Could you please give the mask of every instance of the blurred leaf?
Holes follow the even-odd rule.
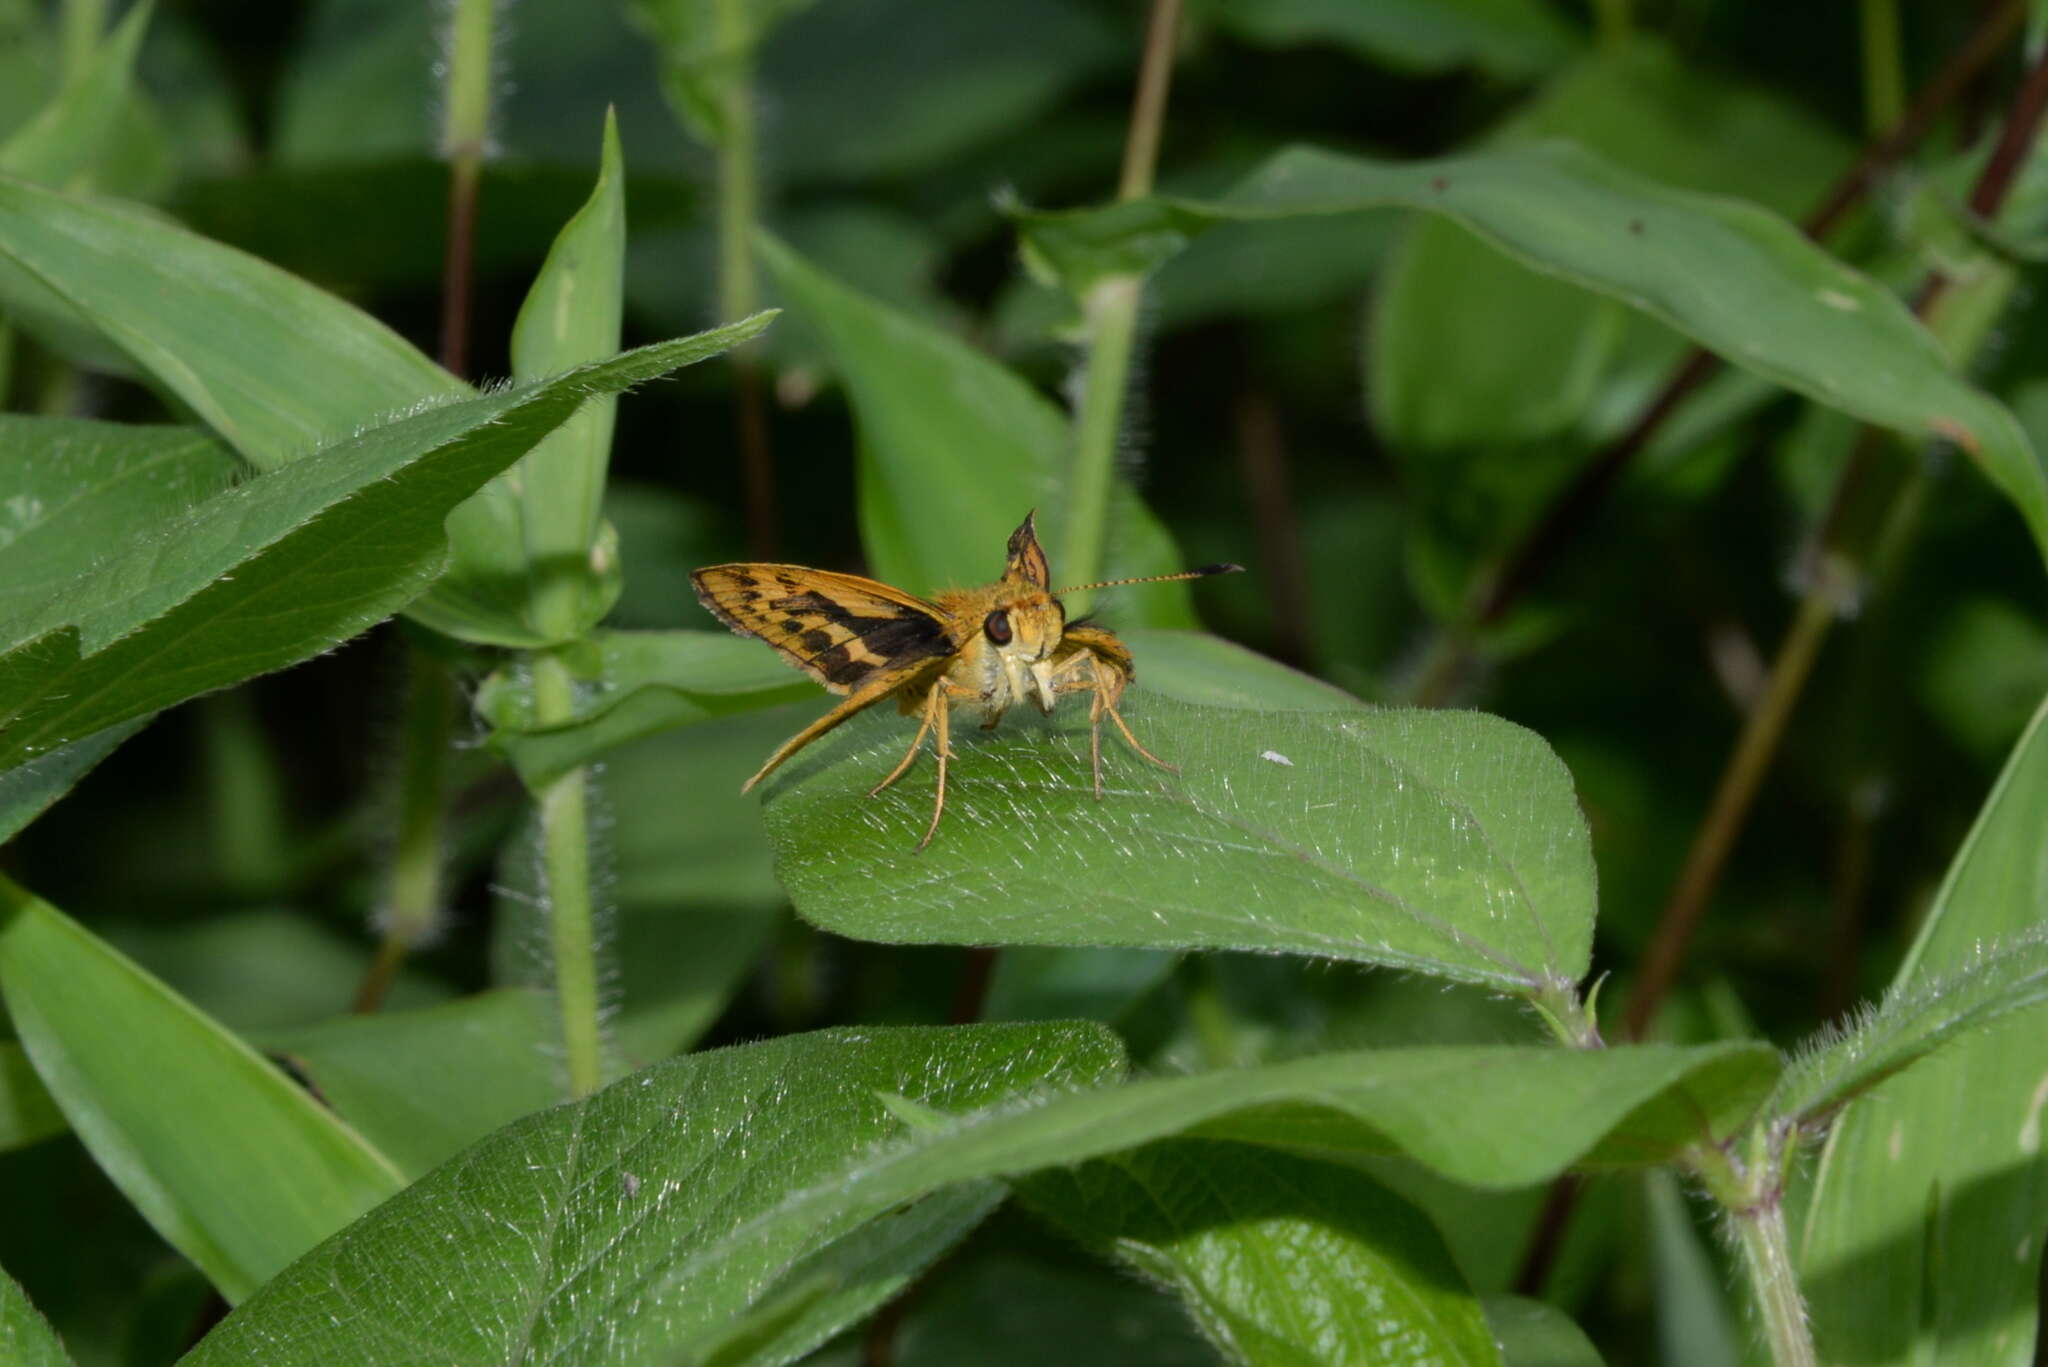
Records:
[[[0,845],[13,838],[59,800],[104,759],[149,724],[153,714],[108,727],[9,770],[0,771]]]
[[[2041,699],[2048,694],[2048,631],[2028,612],[2003,598],[1980,597],[1955,603],[1945,609],[1932,639],[1925,643],[1918,685],[1924,704],[1953,739],[1977,759],[1991,763],[2005,755],[2024,730]]]
[[[304,166],[270,163],[235,174],[191,180],[181,184],[170,206],[190,228],[301,276],[356,290],[395,291],[437,289],[446,245],[438,233],[420,231],[420,225],[445,213],[449,173],[445,163],[421,153],[385,160]],[[480,282],[530,280],[535,262],[544,258],[564,222],[588,199],[591,175],[587,166],[491,162],[481,172],[477,198],[488,207],[488,229],[474,243],[473,267]],[[691,221],[705,211],[699,186],[673,175],[637,171],[627,176],[625,198],[632,205],[635,249],[649,229]],[[635,268],[632,307],[644,310],[645,277]],[[695,327],[706,315],[692,312],[684,327]],[[351,232],[335,233],[335,222],[351,223]]]
[[[624,589],[610,619],[616,628],[641,631],[703,627],[703,609],[685,588],[689,572],[701,566],[744,559],[744,552],[733,519],[707,502],[659,485],[626,478],[611,478],[605,491],[604,516],[618,531],[621,563],[626,569]]]
[[[619,569],[614,548],[598,545],[602,500],[616,414],[616,397],[592,397],[569,419],[527,453],[494,491],[517,504],[531,586],[527,616],[538,633],[562,640],[580,637],[607,612],[618,593]],[[626,227],[622,163],[615,118],[606,118],[598,180],[590,198],[559,234],[520,310],[510,345],[515,379],[538,379],[604,358],[619,351]],[[456,513],[456,520],[489,516],[473,504]],[[459,591],[463,568],[458,556],[449,590]],[[459,548],[466,540],[453,528],[450,537]],[[600,551],[614,552],[600,562]]]
[[[135,58],[154,7],[146,0],[133,8],[100,45],[90,62],[32,120],[0,142],[0,172],[64,188],[88,177],[129,108]]]
[[[1214,635],[1195,631],[1140,628],[1120,633],[1133,650],[1144,688],[1161,695],[1211,706],[1269,710],[1277,708],[1339,711],[1364,708],[1363,702],[1343,690]]]
[[[1346,0],[1201,0],[1197,13],[1244,39],[1268,46],[1285,47],[1317,42],[1341,46],[1366,60],[1428,73],[1468,65],[1510,80],[1539,74],[1569,57],[1579,41],[1573,29],[1538,0],[1395,0],[1391,3],[1359,4]]]
[[[1566,435],[1607,436],[1627,424],[1684,351],[1685,341],[1647,319],[1631,318],[1620,306],[1511,261],[1452,221],[1427,218],[1414,224],[1373,299],[1368,384],[1375,428],[1400,447],[1427,452],[1526,442]],[[1565,137],[1626,170],[1669,187],[1739,197],[1781,214],[1796,215],[1847,162],[1851,149],[1794,105],[1706,73],[1660,43],[1642,40],[1591,54],[1511,121],[1494,141],[1502,148]],[[1525,453],[1501,451],[1495,462],[1523,462]]]
[[[58,92],[62,63],[43,8],[29,0],[0,0],[0,136],[10,135],[35,117]]]
[[[21,1045],[12,1039],[0,1041],[0,1151],[19,1148],[65,1131],[68,1127],[61,1111],[36,1073]],[[4,1336],[0,1336],[0,1346],[4,1346]]]
[[[336,442],[429,398],[467,394],[467,388],[370,315],[270,265],[185,231],[152,214],[118,202],[66,197],[20,181],[0,180],[0,306],[32,331],[53,304],[82,318],[162,384],[258,469],[270,470],[305,452]]]
[[[1103,740],[1108,795],[1098,803],[1090,790],[1085,716],[1075,707],[1047,725],[1033,718],[993,734],[956,737],[945,822],[927,850],[915,851],[931,812],[931,761],[873,800],[866,795],[907,744],[904,724],[862,717],[804,751],[768,782],[767,816],[779,875],[805,918],[844,935],[893,942],[1243,948],[1383,963],[1524,995],[1565,990],[1585,972],[1594,911],[1592,859],[1568,772],[1534,734],[1479,712],[1375,710],[1274,713],[1206,707],[1141,694],[1123,705],[1134,732],[1183,769],[1178,777],[1148,767],[1111,732]]]
[[[0,924],[0,993],[31,1060],[94,1157],[163,1236],[194,1261],[231,1302],[247,1295],[287,1263],[404,1184],[390,1162],[230,1034],[55,909],[10,884],[0,884],[8,908]],[[179,1104],[165,1105],[166,1079],[175,1079]]]
[[[411,1181],[506,1124],[565,1099],[558,1060],[549,1054],[560,1033],[541,994],[501,989],[430,1007],[340,1017],[293,1031],[266,1035],[263,1050],[285,1061],[322,1102],[386,1156]]]
[[[1724,1289],[1729,1279],[1704,1246],[1676,1176],[1665,1170],[1644,1174],[1649,1220],[1648,1238],[1654,1287],[1659,1361],[1669,1367],[1741,1367],[1743,1338]]]
[[[371,964],[372,948],[362,939],[324,926],[303,910],[258,909],[214,914],[200,919],[167,924],[154,921],[113,923],[96,928],[109,943],[206,1015],[244,1036],[260,1039],[272,1032],[292,1030],[343,1015],[351,1009],[354,991]],[[441,1001],[451,993],[445,984],[410,965],[399,973],[386,999],[387,1009],[408,1009]]]
[[[770,114],[762,128],[762,161],[783,181],[856,182],[929,173],[975,146],[1031,123],[1063,95],[1104,72],[1123,73],[1130,47],[1099,11],[1075,0],[1010,0],[1000,5],[929,5],[917,0],[834,0],[807,8],[779,28],[759,51],[758,95]],[[665,8],[698,8],[687,0],[666,0]]]
[[[660,1064],[585,1100],[518,1121],[410,1188],[288,1270],[215,1329],[186,1360],[193,1367],[226,1362],[416,1364],[423,1354],[467,1362],[543,1358],[662,1364],[717,1337],[779,1289],[803,1291],[806,1307],[758,1360],[786,1362],[890,1296],[986,1211],[994,1191],[978,1182],[890,1215],[897,1202],[832,1201],[791,1207],[790,1194],[854,1191],[879,1147],[905,1134],[882,1093],[955,1114],[1047,1088],[1090,1083],[1113,1074],[1121,1062],[1113,1037],[1090,1025],[836,1030],[695,1055]],[[831,1253],[843,1239],[871,1257],[866,1264]],[[830,1277],[822,1296],[805,1286],[813,1266]],[[410,1275],[363,1280],[374,1269],[403,1265]]]
[[[1147,315],[1155,311],[1161,333],[1222,316],[1285,316],[1333,298],[1364,295],[1384,269],[1386,253],[1401,225],[1386,214],[1323,216],[1216,225],[1162,265],[1147,290]]]
[[[1436,161],[1385,163],[1300,147],[1281,153],[1222,201],[1151,200],[1061,214],[1033,213],[1022,218],[1034,254],[1055,266],[1070,288],[1162,257],[1214,221],[1403,206],[1444,214],[1526,265],[1631,304],[1735,364],[1824,404],[1912,436],[1955,441],[2019,510],[2043,555],[2048,555],[2048,476],[2011,411],[1955,374],[1939,346],[1891,292],[1816,248],[1789,225],[1752,205],[1673,189],[1636,177],[1567,144],[1510,146]]]
[[[633,0],[632,13],[657,47],[664,89],[673,107],[698,139],[715,145],[725,137],[728,103],[736,97],[752,101],[751,81],[756,55],[764,38],[789,16],[810,6],[810,0]]]
[[[4,1269],[0,1269],[0,1359],[12,1367],[71,1367],[73,1362],[51,1328]]]
[[[631,741],[686,725],[820,697],[821,690],[759,642],[711,631],[599,632],[562,652],[574,675],[589,686],[578,691],[574,721],[545,728],[534,724],[530,686],[520,665],[507,665],[487,678],[476,699],[479,712],[496,730],[491,743],[510,758],[530,788],[536,788]]]
[[[1001,571],[1004,541],[1028,511],[1038,508],[1041,539],[1055,545],[1069,441],[1065,415],[1016,375],[959,341],[846,288],[772,240],[762,239],[761,250],[791,309],[825,335],[855,412],[861,450],[859,482],[862,537],[875,576],[914,593],[990,581]],[[1185,568],[1168,534],[1127,488],[1121,485],[1113,498],[1105,579],[1167,573]],[[1155,585],[1133,591],[1130,620],[1141,625],[1179,627],[1193,625],[1186,585]]]
[[[1154,950],[1010,946],[997,958],[982,1015],[988,1020],[1044,1020],[1078,1018],[1112,1021],[1137,998],[1167,978],[1179,957],[1171,952]]]
[[[2040,1150],[2042,1109],[2048,1098],[2048,1035],[2039,1009],[1957,1043],[1850,1105],[1829,1138],[1812,1192],[1799,1259],[1820,1351],[1828,1360],[1885,1363],[1920,1355],[1944,1362],[2022,1366],[2032,1361],[2043,1227],[2048,1227],[2048,1191]],[[1892,988],[1907,999],[1978,963],[1985,946],[2017,936],[2038,935],[2048,918],[2048,864],[2041,859],[2041,831],[2048,826],[2048,709],[2041,711],[2022,737],[1927,912]]]
[[[1482,1302],[1506,1367],[1603,1367],[1600,1354],[1581,1329],[1565,1312],[1551,1304],[1518,1296],[1490,1296]]]
[[[702,695],[707,710],[718,708],[717,698],[751,698],[733,709],[772,706],[796,696],[815,697],[819,691],[763,643],[721,631],[682,630],[661,632],[597,631],[560,652],[579,684],[589,685],[577,698],[572,721],[547,727],[534,719],[531,695],[517,675],[503,668],[487,678],[477,693],[476,709],[496,730],[523,733],[568,731],[602,717],[644,690],[666,690],[683,696]]]
[[[1977,944],[1973,956],[1949,972],[1895,985],[1883,1000],[1840,1029],[1829,1031],[1789,1064],[1769,1105],[1773,1114],[1813,1126],[1824,1121],[1847,1102],[1954,1041],[1984,1029],[2009,1014],[2048,1004],[2048,924],[2010,940]]]
[[[1502,1360],[1484,1315],[1428,1219],[1357,1170],[1237,1144],[1175,1140],[1035,1177],[1022,1186],[1021,1200],[1096,1251],[1176,1293],[1198,1325],[1229,1361],[1337,1366],[1396,1358],[1455,1364],[1499,1364]]]
[[[592,393],[613,392],[715,353],[763,321],[652,346],[537,386],[429,409],[269,472],[201,504],[148,541],[130,541],[111,560],[0,626],[9,653],[0,656],[0,765],[16,764],[108,726],[317,654],[399,610],[429,585],[446,557],[443,521],[452,507],[563,421]]]

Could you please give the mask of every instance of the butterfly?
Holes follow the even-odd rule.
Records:
[[[925,599],[869,578],[785,564],[741,563],[705,567],[691,574],[697,597],[709,611],[736,633],[761,639],[844,700],[778,748],[740,790],[745,793],[805,746],[876,703],[893,697],[903,715],[919,714],[922,723],[902,760],[869,794],[880,794],[911,768],[927,735],[936,731],[937,787],[931,821],[916,848],[922,852],[937,830],[944,811],[953,709],[978,716],[984,730],[993,728],[1011,706],[1026,702],[1049,714],[1064,694],[1089,694],[1094,794],[1102,796],[1101,727],[1106,716],[1139,755],[1161,768],[1175,769],[1139,744],[1117,707],[1135,672],[1130,649],[1110,631],[1083,621],[1068,622],[1060,594],[1139,583],[1168,582],[1242,570],[1236,564],[1216,564],[1177,574],[1115,580],[1052,590],[1047,559],[1036,533],[1033,513],[1009,536],[1002,577],[981,588],[941,591]]]

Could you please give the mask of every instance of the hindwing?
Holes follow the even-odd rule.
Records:
[[[874,580],[791,565],[744,563],[713,566],[692,573],[692,581],[701,603],[736,633],[760,638],[829,689],[842,694],[884,683],[895,676],[908,677],[923,665],[956,652],[947,614],[935,605]]]

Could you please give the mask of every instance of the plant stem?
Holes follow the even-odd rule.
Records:
[[[1633,26],[1631,0],[1593,0],[1600,45],[1608,51],[1613,51],[1626,43],[1632,35]]]
[[[1074,451],[1067,478],[1066,525],[1058,573],[1067,582],[1084,582],[1098,578],[1103,560],[1108,508],[1142,292],[1141,277],[1121,274],[1096,281],[1083,302],[1090,340],[1075,428]],[[1181,0],[1153,0],[1117,193],[1122,200],[1140,199],[1152,190],[1169,91]],[[1078,614],[1087,607],[1087,595],[1076,595],[1070,609]]]
[[[1905,108],[1904,79],[1898,0],[1862,0],[1860,31],[1866,127],[1873,134],[1881,133],[1901,122]]]
[[[1066,530],[1058,573],[1065,582],[1088,582],[1100,577],[1106,533],[1107,513],[1142,288],[1139,277],[1119,275],[1105,278],[1094,286],[1085,302],[1090,344],[1076,424],[1075,450],[1069,473]],[[1068,611],[1078,614],[1086,610],[1089,594],[1074,595]]]
[[[406,694],[401,733],[398,823],[379,949],[358,990],[354,1009],[361,1014],[378,1010],[407,954],[436,930],[441,908],[446,786],[456,698],[453,680],[445,664],[422,649],[414,648],[408,652]]]
[[[461,378],[467,376],[476,207],[482,165],[488,148],[488,129],[492,98],[493,0],[455,0],[446,46],[446,79],[442,151],[451,163],[444,257],[440,355],[442,366]]]
[[[759,284],[752,240],[759,214],[758,140],[753,88],[753,38],[748,0],[714,0],[719,51],[731,65],[724,88],[715,147],[718,191],[718,304],[721,322],[749,316],[759,308]],[[775,477],[763,392],[752,345],[733,352],[735,417],[741,451],[750,553],[758,559],[773,559],[777,547]]]
[[[555,994],[560,1015],[569,1089],[574,1098],[589,1095],[602,1083],[603,1069],[585,770],[577,767],[548,784],[538,796],[543,884],[551,937]],[[530,656],[535,718],[542,725],[569,720],[574,714],[574,683],[564,663],[551,653]]]
[[[1782,1199],[1775,1196],[1759,1205],[1729,1213],[1774,1367],[1816,1367],[1818,1359],[1790,1251]]]
[[[61,11],[61,53],[62,69],[66,80],[75,79],[91,59],[106,30],[107,0],[64,0]]]

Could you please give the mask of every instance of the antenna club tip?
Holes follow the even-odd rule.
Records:
[[[1195,573],[1201,576],[1205,576],[1245,572],[1245,567],[1239,564],[1231,562],[1218,562],[1200,567]]]

